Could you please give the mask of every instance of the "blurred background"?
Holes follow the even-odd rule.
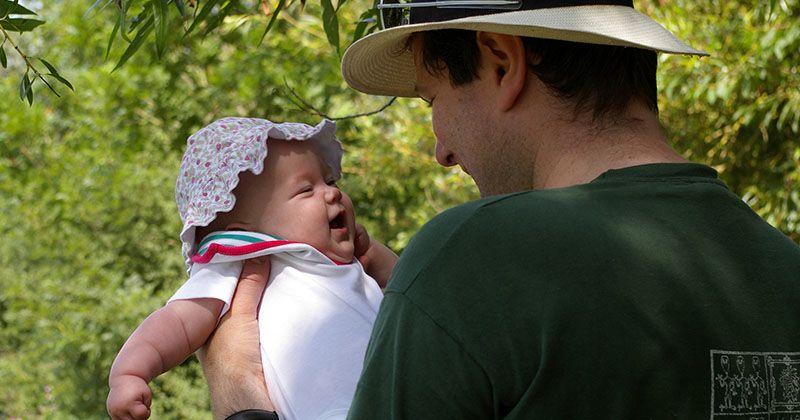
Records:
[[[174,201],[174,183],[187,137],[206,124],[224,116],[248,116],[316,124],[321,118],[371,114],[337,121],[345,151],[343,187],[355,201],[357,216],[373,235],[400,253],[418,228],[440,211],[479,196],[470,178],[456,169],[438,168],[433,157],[434,142],[427,106],[420,100],[398,99],[378,113],[392,98],[372,97],[351,91],[340,78],[340,55],[352,40],[373,29],[370,0],[275,1],[247,0],[200,1],[156,0],[125,1],[56,0],[19,2],[46,23],[26,31],[0,24],[6,66],[0,69],[0,418],[104,418],[108,368],[124,340],[145,316],[160,306],[185,279],[178,237],[180,223]],[[800,244],[800,0],[739,1],[639,0],[635,5],[692,45],[713,54],[707,59],[661,56],[659,75],[661,118],[675,147],[687,158],[713,166],[730,188],[771,224]],[[208,396],[199,365],[194,357],[154,381],[153,419],[210,417]],[[67,80],[74,90],[53,76],[48,77],[59,98],[38,79],[29,65]]]

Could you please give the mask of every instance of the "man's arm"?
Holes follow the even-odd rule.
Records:
[[[401,293],[391,292],[385,296],[367,352],[364,369],[347,419],[430,419],[453,419],[490,418],[494,416],[492,391],[487,375],[460,343],[451,336],[408,297]]]
[[[269,277],[270,266],[268,256],[245,261],[239,281],[228,312],[222,319],[214,332],[205,345],[198,353],[210,392],[214,419],[223,419],[241,410],[254,409],[275,410],[269,398],[262,367],[257,314],[260,301]]]

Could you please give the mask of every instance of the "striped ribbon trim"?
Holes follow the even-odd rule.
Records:
[[[190,259],[194,263],[200,263],[202,264],[211,262],[215,255],[219,254],[229,256],[243,256],[267,250],[273,248],[290,245],[300,245],[318,252],[322,257],[336,265],[347,265],[350,263],[343,263],[332,260],[318,250],[307,244],[299,242],[286,240],[276,236],[244,231],[234,231],[230,232],[222,232],[212,233],[201,241],[199,245],[200,250]]]

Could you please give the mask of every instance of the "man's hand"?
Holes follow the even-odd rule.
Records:
[[[205,345],[198,353],[211,394],[212,410],[215,419],[223,419],[236,412],[248,409],[275,410],[269,398],[262,367],[257,314],[260,301],[269,277],[270,264],[268,256],[245,261],[240,279],[229,310]]]

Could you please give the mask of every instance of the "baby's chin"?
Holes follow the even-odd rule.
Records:
[[[335,244],[335,246],[324,249],[319,249],[324,255],[333,261],[339,263],[351,263],[355,257],[354,256],[354,245],[352,241],[347,241],[349,242]]]

